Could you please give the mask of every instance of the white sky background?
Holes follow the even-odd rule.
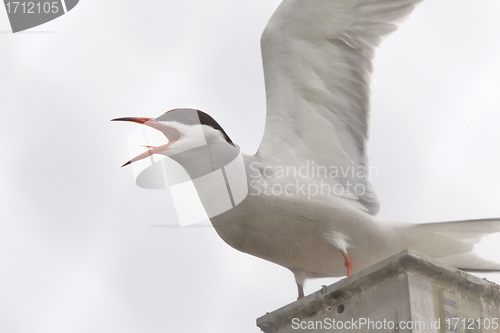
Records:
[[[229,248],[212,229],[154,228],[150,225],[177,223],[166,192],[137,188],[130,169],[119,167],[129,159],[127,143],[130,131],[138,125],[108,122],[112,118],[124,116],[157,116],[169,109],[194,104],[214,117],[245,153],[256,151],[264,129],[265,101],[259,42],[261,31],[280,1],[99,1],[83,0],[69,13],[53,21],[20,34],[11,34],[5,10],[0,10],[0,219],[0,332],[52,333],[75,332],[258,332],[254,319],[296,299],[294,277],[288,270]],[[428,222],[500,216],[500,130],[500,3],[496,0],[441,0],[424,2],[401,29],[384,42],[376,60],[370,160],[379,172],[372,181],[382,201],[381,217],[418,222]],[[314,292],[324,280],[308,284],[306,293]],[[499,253],[499,246],[491,245],[489,254]],[[489,279],[500,283],[500,275],[488,275]]]

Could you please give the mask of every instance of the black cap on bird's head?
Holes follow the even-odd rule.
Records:
[[[195,109],[182,108],[178,108],[166,112],[162,115],[156,118],[156,121],[161,121],[168,122],[173,121],[187,125],[205,125],[210,126],[215,129],[221,132],[224,136],[227,142],[234,146],[232,141],[220,125],[209,115],[202,111]]]
[[[157,147],[147,146],[149,150],[135,157],[123,165],[124,166],[147,157],[153,154],[160,153],[165,153],[173,145],[185,139],[198,134],[190,130],[197,125],[203,125],[208,126],[217,133],[217,139],[225,141],[231,145],[235,146],[229,137],[219,124],[210,116],[202,111],[194,109],[181,108],[168,111],[156,118],[134,117],[127,117],[112,119],[112,121],[127,121],[142,124],[156,129],[162,132],[168,139],[168,143]],[[202,139],[209,143],[207,136],[208,134],[203,131]],[[223,140],[218,137],[222,135]],[[190,147],[188,144],[185,149]]]

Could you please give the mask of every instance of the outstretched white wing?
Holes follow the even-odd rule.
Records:
[[[383,36],[397,29],[398,24],[409,15],[420,0],[284,0],[273,15],[263,33],[261,42],[267,99],[267,116],[264,137],[257,155],[270,165],[287,167],[292,166],[310,168],[309,175],[319,181],[323,187],[327,184],[336,186],[335,194],[350,199],[354,205],[373,214],[378,212],[379,202],[367,179],[367,147],[370,105],[370,79],[375,48],[381,43]],[[345,192],[339,191],[340,186]]]

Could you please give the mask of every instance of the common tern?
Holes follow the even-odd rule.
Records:
[[[225,242],[236,249],[284,266],[293,272],[297,285],[299,298],[304,296],[303,285],[309,278],[348,276],[408,247],[466,271],[500,271],[500,264],[482,259],[473,249],[483,236],[500,231],[500,218],[420,224],[376,218],[380,203],[369,181],[370,168],[367,157],[370,105],[370,82],[375,51],[385,37],[396,29],[408,17],[420,0],[284,0],[272,16],[263,33],[261,43],[267,101],[266,127],[261,145],[255,155],[242,154],[219,124],[205,112],[192,109],[173,109],[156,118],[125,117],[112,120],[139,123],[161,131],[169,142],[158,146],[147,146],[148,150],[130,160],[124,166],[156,154],[165,155],[180,164],[190,177],[215,230]],[[234,162],[239,156],[242,162],[243,178],[234,177]],[[240,200],[235,200],[235,193],[244,193]]]

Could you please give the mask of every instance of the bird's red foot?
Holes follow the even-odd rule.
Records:
[[[344,258],[345,262],[344,264],[347,269],[347,276],[353,275],[352,274],[353,264],[352,260],[347,254],[347,253],[341,250],[341,253]]]
[[[298,291],[298,298],[296,299],[300,299],[304,297],[304,293],[303,286],[302,286],[298,284],[297,283]]]

